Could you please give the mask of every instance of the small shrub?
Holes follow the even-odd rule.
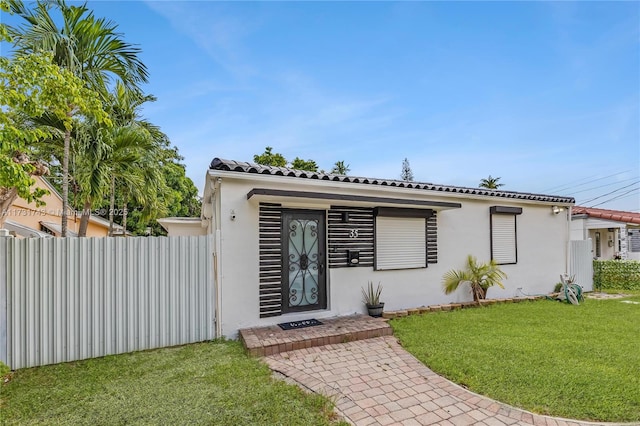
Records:
[[[377,288],[374,289],[372,281],[369,281],[367,289],[362,288],[363,302],[368,306],[374,306],[380,304],[380,298],[382,290],[381,283],[378,283]]]
[[[559,282],[555,284],[554,291],[552,292],[556,293],[559,293],[561,291],[563,284],[562,282]]]
[[[474,301],[482,300],[486,298],[486,293],[489,287],[496,285],[503,289],[502,279],[508,278],[493,259],[485,263],[479,263],[474,256],[468,254],[466,268],[462,270],[451,270],[444,274],[442,283],[445,294],[449,294],[455,291],[462,284],[469,284]]]
[[[594,288],[598,290],[607,289],[640,290],[640,262],[633,260],[593,260],[594,278]]]

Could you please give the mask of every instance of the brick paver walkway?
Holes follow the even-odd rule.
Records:
[[[271,369],[289,378],[313,392],[325,394],[334,400],[338,413],[353,424],[360,425],[503,425],[583,426],[606,423],[580,422],[532,414],[475,394],[435,374],[402,348],[394,336],[383,336],[369,339],[294,350],[270,355],[264,358]]]
[[[393,334],[393,330],[386,321],[379,318],[373,318],[367,315],[353,315],[322,319],[322,325],[299,329],[283,330],[277,325],[265,327],[244,329],[239,331],[240,338],[249,354],[255,356],[273,355],[282,352],[308,348],[384,336],[389,336]]]

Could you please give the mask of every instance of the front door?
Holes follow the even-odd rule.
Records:
[[[282,217],[283,268],[282,275],[282,302],[283,312],[289,312],[326,309],[325,250],[325,213],[320,211],[304,210],[284,210]]]

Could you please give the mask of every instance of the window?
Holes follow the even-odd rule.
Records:
[[[394,208],[381,208],[375,209],[375,270],[381,270],[423,268],[427,266],[427,218],[432,216],[433,212],[429,210]]]
[[[640,230],[630,230],[628,231],[629,239],[629,243],[630,251],[635,253],[640,252]]]
[[[490,210],[491,251],[491,257],[499,264],[513,264],[517,263],[517,215],[522,214],[522,209],[514,207],[492,206]]]
[[[41,224],[40,225],[40,231],[44,232],[51,235],[55,236],[55,234],[52,230],[45,226]]]

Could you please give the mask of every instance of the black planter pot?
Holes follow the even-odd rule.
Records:
[[[375,305],[371,305],[367,304],[368,314],[373,317],[381,317],[383,312],[384,304],[385,303],[380,303]]]

